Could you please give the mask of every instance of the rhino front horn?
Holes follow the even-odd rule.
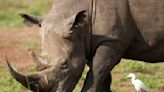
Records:
[[[7,57],[8,56],[4,55],[4,59],[8,66],[10,72],[12,76],[13,77],[24,86],[29,89],[34,90],[32,91],[37,91],[38,89],[39,83],[38,82],[41,78],[40,74],[41,76],[41,74],[38,73],[37,75],[37,73],[35,74],[25,76],[15,71],[9,62]]]
[[[31,54],[33,58],[33,59],[36,63],[36,67],[38,71],[40,71],[48,68],[50,65],[48,62],[47,58],[45,58],[36,54],[32,51],[31,50]]]

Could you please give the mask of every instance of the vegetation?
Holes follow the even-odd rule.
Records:
[[[129,91],[131,92],[135,92],[133,87],[131,84],[131,81],[128,79],[126,79],[126,76],[131,72],[135,73],[139,79],[143,80],[146,85],[150,90],[150,92],[158,92],[158,90],[163,89],[164,91],[164,64],[159,63],[155,64],[146,63],[137,61],[127,60],[122,60],[114,69],[112,72],[113,76],[113,82],[112,84],[113,92],[125,92]],[[13,28],[22,28],[23,26],[22,19],[17,15],[20,13],[27,13],[35,15],[45,15],[51,5],[50,6],[50,2],[53,0],[0,0],[0,29]],[[20,85],[20,84],[13,79],[9,73],[5,68],[0,66],[0,92],[31,92]],[[29,47],[32,47],[36,45],[40,45],[40,42],[36,40],[32,40],[30,39],[26,41],[22,45],[17,47],[17,50],[25,49]],[[80,92],[80,90],[82,86],[86,76],[88,69],[86,69],[83,74],[81,79],[75,89],[74,92]],[[32,71],[36,71],[35,67],[34,67],[30,70]],[[6,46],[9,45],[7,42]]]
[[[131,92],[135,92],[135,91],[132,85],[130,80],[125,77],[131,72],[135,73],[137,76],[137,78],[141,79],[145,84],[148,88],[150,92],[157,92],[157,90],[163,90],[164,88],[164,69],[163,65],[159,63],[155,64],[146,63],[137,61],[127,60],[122,60],[120,64],[115,67],[112,73],[113,75],[113,81],[112,86],[113,92],[125,92],[129,90],[131,90]],[[0,72],[0,92],[11,92],[12,89],[12,92],[30,92],[30,91],[21,86],[21,85],[12,78],[9,72],[6,68],[5,72],[3,67],[3,71]],[[88,67],[87,66],[79,82],[76,86],[75,90],[72,92],[80,92],[81,89],[87,73],[88,69]],[[32,72],[36,71],[36,68],[32,66],[31,71]],[[146,73],[145,71],[146,69]]]
[[[10,74],[7,70],[8,69],[3,68],[0,70],[0,90],[1,88],[0,92],[31,92],[27,90],[26,91],[22,91],[26,89],[20,85],[22,84],[20,84],[15,80],[12,78]],[[3,71],[1,70],[3,69]]]
[[[48,10],[50,6],[50,2],[53,0],[0,0],[0,29],[12,28],[19,27],[23,27],[22,19],[21,18],[19,15],[19,13],[26,13],[34,15],[45,15]]]
[[[163,69],[164,71],[163,63],[156,63],[156,64],[141,62],[142,61],[127,60],[123,59],[114,69],[112,73],[114,75],[112,76],[117,76],[112,78],[114,79],[113,82],[113,89],[117,89],[117,92],[125,92],[129,90],[123,91],[121,90],[125,90],[127,88],[134,90],[133,85],[132,87],[131,81],[130,79],[126,79],[126,77],[130,72],[131,74],[131,72],[136,74],[137,76],[137,78],[141,79],[145,84],[148,88],[150,92],[158,92],[158,90],[160,90],[164,89],[164,73]]]
[[[29,47],[31,49],[37,47],[35,46],[40,46],[41,44],[41,42],[39,40],[29,39],[27,40],[23,43],[17,46],[16,49],[18,51],[25,50],[29,50]]]

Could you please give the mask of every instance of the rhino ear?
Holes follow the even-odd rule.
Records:
[[[67,28],[68,26],[71,30],[71,28],[80,26],[84,25],[86,17],[86,10],[83,10],[81,11],[69,18],[68,17],[66,24],[67,22]]]
[[[19,14],[23,19],[24,17],[24,21],[23,21],[26,26],[30,27],[34,25],[36,25],[40,27],[41,27],[41,23],[43,19],[37,16],[28,15],[28,14],[21,13]]]

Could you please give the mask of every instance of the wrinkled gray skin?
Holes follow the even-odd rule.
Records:
[[[89,32],[89,23],[91,23],[88,10],[89,5],[89,0],[54,0],[54,4],[47,16],[42,19],[38,17],[31,16],[24,14],[20,14],[25,20],[25,24],[29,26],[33,24],[40,26],[40,30],[42,38],[42,56],[38,56],[33,54],[35,60],[40,62],[38,68],[38,72],[35,73],[26,77],[18,73],[13,70],[9,63],[8,64],[11,72],[15,79],[17,80],[25,86],[29,88],[30,87],[33,92],[72,92],[73,89],[78,81],[80,77],[86,62],[84,61],[88,60],[87,64],[91,67],[88,73],[83,87],[82,92],[109,92],[110,90],[111,77],[110,72],[115,65],[119,63],[121,58],[124,58],[138,60],[142,60],[146,62],[152,62],[152,63],[164,61],[164,0],[96,0],[96,6],[95,8],[96,12],[94,12],[92,16],[94,20],[92,27],[92,32]],[[27,86],[27,78],[30,83]]]

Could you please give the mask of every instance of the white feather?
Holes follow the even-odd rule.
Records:
[[[127,77],[131,78],[132,83],[134,86],[137,92],[148,92],[146,87],[142,81],[138,79],[136,79],[136,76],[132,73],[130,73]]]

